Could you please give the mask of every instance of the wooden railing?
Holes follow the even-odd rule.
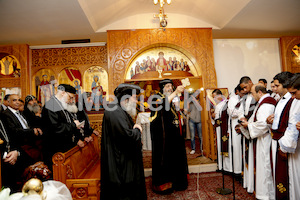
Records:
[[[72,195],[73,199],[100,200],[100,153],[99,146],[98,137],[93,134],[93,142],[85,143],[85,146],[82,148],[76,146],[64,153],[58,152],[53,157],[53,179],[65,183],[69,189]]]

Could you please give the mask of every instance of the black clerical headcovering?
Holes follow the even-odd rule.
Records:
[[[76,94],[76,90],[73,86],[66,84],[60,84],[57,89],[63,91],[68,92],[74,94]]]
[[[162,90],[166,84],[171,83],[173,86],[173,81],[170,79],[165,79],[161,81],[160,80],[159,85],[160,89]]]
[[[36,97],[32,95],[27,95],[25,98],[25,104],[27,104],[31,101],[35,99],[36,99]]]
[[[136,94],[136,95],[140,94],[140,92],[141,88],[139,86],[131,84],[121,83],[123,84],[121,84],[114,90],[114,94],[117,98],[119,101],[122,97],[122,96],[126,95],[130,95],[131,96],[132,94]],[[135,91],[135,93],[132,92]]]

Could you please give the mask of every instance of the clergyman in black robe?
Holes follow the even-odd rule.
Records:
[[[60,84],[58,87],[58,91],[56,95],[51,97],[45,104],[42,111],[43,131],[43,152],[44,160],[48,167],[52,169],[52,156],[57,152],[65,152],[76,146],[81,136],[79,131],[78,131],[81,127],[79,120],[74,120],[68,110],[73,104],[75,97],[76,91],[74,87],[66,84]]]
[[[28,123],[29,127],[34,128],[38,128],[42,129],[42,120],[41,115],[38,114],[39,113],[41,114],[41,108],[38,103],[36,97],[32,95],[27,95],[25,99],[25,102],[23,114],[25,118]],[[42,153],[42,136],[38,136],[37,138],[29,140],[27,145],[23,146],[29,154],[35,161],[36,162],[43,160]]]
[[[133,122],[132,117],[136,115],[136,94],[140,92],[140,87],[130,84],[121,84],[115,89],[114,93],[118,101],[117,103],[113,103],[106,105],[104,105],[105,109],[102,126],[101,162],[101,195],[100,193],[101,200],[142,200],[147,199],[142,154],[141,131],[142,131],[141,126]]]
[[[188,169],[184,138],[181,133],[179,113],[177,112],[172,100],[176,99],[179,101],[177,94],[183,92],[184,88],[183,86],[178,86],[174,92],[173,87],[173,82],[169,79],[164,79],[159,84],[161,91],[157,100],[160,102],[157,106],[162,108],[151,112],[150,122],[150,127],[152,142],[152,184],[154,192],[164,194],[172,192],[174,190],[178,191],[187,189],[188,183],[187,177],[188,175]]]

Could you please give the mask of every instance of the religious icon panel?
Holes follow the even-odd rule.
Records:
[[[154,72],[159,72],[159,78],[163,78],[161,76],[162,72],[172,71],[175,72],[185,72],[191,74],[191,76],[199,76],[200,74],[196,69],[195,64],[194,66],[195,61],[194,61],[180,51],[176,49],[168,47],[156,47],[145,51],[138,55],[131,63],[127,71],[126,75],[126,79],[135,79],[139,75],[143,74],[148,73],[150,74]]]
[[[68,84],[76,88],[76,92],[78,95],[81,94],[82,82],[82,77],[80,71],[78,69],[71,67],[69,67],[64,69],[59,73],[58,80],[59,84]]]
[[[20,73],[21,68],[20,64],[18,60],[15,56],[4,53],[0,53],[0,78],[15,77],[20,77],[21,74]]]
[[[108,97],[107,90],[108,92],[108,74],[105,69],[99,66],[92,66],[85,71],[84,76],[84,91],[87,92],[88,97],[93,101],[93,106],[91,109],[94,111],[98,111],[99,109],[103,109],[103,103],[104,99]]]
[[[43,106],[47,100],[48,101],[53,94],[54,96],[56,92],[57,82],[54,73],[51,69],[42,69],[38,71],[37,71],[35,75],[33,76],[32,83],[33,89],[32,87],[33,92],[33,96],[34,94],[40,102],[41,102]]]

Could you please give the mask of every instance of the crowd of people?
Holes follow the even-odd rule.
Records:
[[[228,99],[223,96],[221,90],[216,89],[211,93],[218,104],[210,110],[217,136],[217,141],[218,169],[227,172],[235,174],[236,178],[242,182],[244,188],[250,193],[255,193],[256,199],[300,199],[300,194],[299,190],[300,182],[300,149],[299,144],[300,114],[300,75],[287,72],[282,72],[274,76],[271,86],[272,91],[266,90],[266,79],[260,79],[255,85],[249,76],[243,76],[235,89],[235,94]]]
[[[18,94],[10,94],[5,96],[0,107],[0,143],[2,162],[2,185],[9,188],[14,192],[19,191],[26,180],[28,169],[34,166],[44,166],[40,174],[35,175],[42,180],[51,178],[52,164],[52,156],[57,152],[64,152],[77,145],[84,148],[85,143],[84,141],[88,142],[92,141],[92,134],[100,135],[98,131],[92,129],[84,109],[78,109],[78,102],[76,102],[76,90],[73,86],[62,84],[58,86],[58,92],[49,99],[42,108],[34,95],[27,95],[23,105],[22,100]],[[43,165],[40,164],[42,161]]]
[[[235,94],[226,99],[220,89],[213,90],[212,95],[217,105],[209,110],[216,133],[217,143],[217,156],[218,170],[235,174],[249,193],[255,193],[257,199],[300,199],[300,173],[299,169],[300,151],[298,135],[300,127],[300,75],[287,72],[282,72],[274,76],[271,86],[272,90],[268,92],[265,79],[260,79],[255,85],[249,76],[243,76],[235,89]],[[51,171],[52,163],[52,157],[56,152],[68,150],[77,145],[81,147],[92,140],[91,134],[100,134],[91,128],[83,103],[88,101],[77,101],[76,90],[72,85],[60,84],[56,94],[41,107],[34,96],[30,95],[25,97],[24,110],[20,109],[22,104],[19,94],[6,95],[0,108],[1,113],[0,128],[0,143],[3,165],[2,177],[3,185],[17,191],[20,187],[22,171],[38,162],[43,161]],[[102,127],[101,158],[101,199],[147,199],[143,164],[141,135],[143,131],[141,125],[135,122],[137,99],[141,91],[139,86],[122,83],[113,91],[116,99],[105,106]],[[180,100],[179,96],[186,89],[182,85],[175,87],[172,80],[166,79],[159,82],[160,90],[152,100],[154,102],[150,117],[150,128],[152,144],[152,190],[159,194],[167,194],[177,191],[187,190],[188,184],[188,168],[184,133],[179,106]],[[184,112],[190,116],[188,121],[191,133],[191,154],[195,153],[195,138],[196,128],[199,135],[200,145],[200,150],[202,154],[201,106],[197,95],[190,95],[190,101]],[[84,93],[77,99],[84,99]]]

